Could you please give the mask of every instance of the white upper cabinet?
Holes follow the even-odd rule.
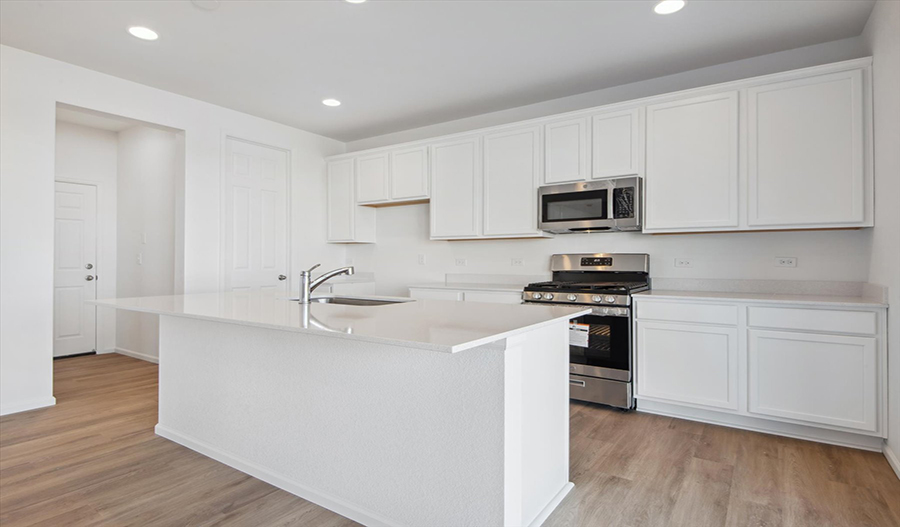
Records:
[[[540,127],[534,126],[489,134],[484,137],[484,235],[508,237],[529,236],[541,234],[537,227],[537,190],[540,180]]]
[[[586,116],[549,123],[544,126],[544,156],[545,162],[543,184],[556,184],[588,180],[590,162],[589,137],[589,120]]]
[[[752,87],[747,90],[748,128],[747,149],[748,189],[748,226],[770,228],[807,226],[818,227],[861,226],[867,222],[866,170],[864,123],[863,71],[859,69]]]
[[[361,156],[356,159],[357,181],[357,203],[375,203],[389,200],[389,158],[387,153],[378,153]]]
[[[723,93],[689,98],[647,106],[647,142],[645,188],[645,232],[669,232],[707,230],[735,230],[739,224],[738,197],[738,91],[728,91]]]
[[[480,147],[481,137],[469,137],[443,142],[433,143],[430,158],[432,180],[431,215],[431,238],[467,238],[476,237],[480,234],[482,166]]]
[[[327,163],[327,241],[331,243],[370,243],[375,241],[375,224],[374,209],[357,206],[355,188],[354,159],[343,159]]]
[[[607,112],[595,115],[592,119],[592,178],[599,179],[611,177],[643,175],[642,170],[644,148],[643,135],[643,108],[635,108],[630,110]]]
[[[390,198],[395,201],[408,200],[420,200],[429,198],[428,151],[427,146],[420,146],[392,151],[390,161],[391,174],[390,181]]]

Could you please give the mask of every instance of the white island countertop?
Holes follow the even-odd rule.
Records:
[[[274,297],[269,293],[214,293],[110,299],[88,302],[96,305],[125,310],[237,324],[418,348],[449,353],[454,353],[503,339],[547,325],[589,313],[591,308],[466,302],[435,300],[417,300],[377,306],[364,306],[312,303],[305,306],[285,298]]]

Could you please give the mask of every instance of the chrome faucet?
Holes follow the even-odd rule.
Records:
[[[310,296],[313,291],[329,279],[342,274],[353,275],[355,271],[353,266],[342,267],[325,273],[314,280],[311,280],[311,272],[322,264],[317,264],[309,269],[300,272],[300,281],[299,302],[302,304],[310,304]]]

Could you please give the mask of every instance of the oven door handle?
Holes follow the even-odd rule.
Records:
[[[585,387],[586,385],[585,381],[581,380],[571,379],[570,377],[569,384],[581,387]]]

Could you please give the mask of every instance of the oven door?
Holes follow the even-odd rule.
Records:
[[[589,314],[570,321],[570,372],[577,374],[627,382],[631,380],[631,331],[630,316],[614,316]]]

